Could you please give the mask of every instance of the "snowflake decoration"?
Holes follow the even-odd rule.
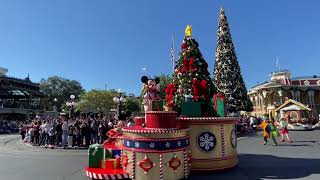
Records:
[[[181,141],[178,141],[177,144],[178,147],[182,146],[181,145]]]
[[[127,146],[130,146],[130,142],[128,140],[126,143]]]
[[[149,147],[153,149],[155,147],[155,143],[153,142],[152,141],[149,145]]]
[[[168,148],[170,147],[170,142],[166,142],[165,146]]]
[[[138,148],[140,146],[139,142],[135,142],[135,147]]]
[[[189,140],[187,138],[186,140],[186,144],[189,144]]]
[[[197,140],[198,147],[202,150],[206,152],[209,152],[213,150],[216,144],[216,139],[214,135],[210,132],[205,132],[201,133],[198,137],[198,142]]]

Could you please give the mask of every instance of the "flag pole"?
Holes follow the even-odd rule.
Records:
[[[174,34],[173,32],[172,39],[172,70],[174,74],[175,61],[174,54],[174,47],[175,49],[174,44]]]

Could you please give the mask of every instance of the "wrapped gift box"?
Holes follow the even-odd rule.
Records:
[[[121,155],[121,150],[117,149],[109,149],[108,147],[108,150],[111,154],[111,158],[114,158],[122,156]]]
[[[181,115],[183,115],[189,117],[201,117],[201,102],[182,102],[181,105]]]
[[[108,149],[104,149],[104,155],[105,155],[104,159],[108,159],[113,157],[112,154],[112,152]]]
[[[157,101],[152,101],[152,111],[163,111],[164,110],[163,107],[163,100],[155,100]]]
[[[100,161],[105,159],[105,150],[102,145],[98,144],[92,144],[94,145],[90,145],[88,150],[89,160],[89,167],[92,168],[99,168],[100,166]]]
[[[225,116],[225,98],[222,94],[218,93],[214,95],[213,102],[213,106],[215,111],[217,112],[218,116],[223,117]]]
[[[120,167],[120,157],[116,157],[118,158],[109,159],[101,160],[101,165],[100,167],[104,169],[119,169]]]

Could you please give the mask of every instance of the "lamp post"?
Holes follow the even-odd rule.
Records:
[[[53,111],[57,111],[57,102],[58,100],[59,99],[55,98],[54,98],[53,102],[54,100]]]
[[[121,89],[118,89],[117,93],[119,94],[113,98],[113,100],[117,105],[117,117],[119,121],[121,117],[122,119],[121,113],[122,115],[121,111],[121,107],[123,102],[124,103],[126,102],[126,98],[123,96],[123,92],[121,92]]]
[[[77,104],[75,101],[75,95],[70,95],[70,101],[65,104],[69,107],[70,107],[69,117],[72,118],[73,118],[74,112],[74,107],[78,105]]]

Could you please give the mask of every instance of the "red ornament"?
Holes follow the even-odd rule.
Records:
[[[207,81],[206,80],[202,80],[200,83],[201,88],[201,92],[206,100],[210,98],[209,97],[207,93],[208,87]]]
[[[205,80],[201,80],[200,83],[195,79],[194,78],[192,82],[193,98],[194,100],[198,100],[200,97],[200,95],[203,95],[206,100],[209,99],[208,92],[207,94],[208,86],[207,81]]]
[[[168,164],[170,168],[172,168],[176,173],[176,171],[181,164],[181,160],[178,158],[177,157],[175,154],[173,158],[172,156],[172,158],[169,162]]]
[[[183,64],[182,71],[183,74],[186,74],[189,69],[189,61],[187,59],[183,59],[182,64]]]
[[[170,83],[170,85],[169,83],[165,90],[166,96],[165,100],[167,104],[168,107],[170,107],[174,106],[173,96],[175,91],[176,91],[176,89],[175,85]]]
[[[193,57],[192,56],[189,60],[189,70],[193,72],[196,70],[195,63],[195,61]]]
[[[187,48],[187,44],[185,43],[184,42],[181,46],[182,49],[186,49]]]
[[[149,170],[153,168],[155,165],[156,167],[156,164],[152,162],[149,158],[147,158],[146,154],[144,158],[144,159],[139,162],[138,165],[138,166],[144,170],[145,172],[145,174],[147,174]]]
[[[129,160],[127,154],[124,154],[122,158],[122,164],[125,170],[126,170],[127,167],[129,163]]]

